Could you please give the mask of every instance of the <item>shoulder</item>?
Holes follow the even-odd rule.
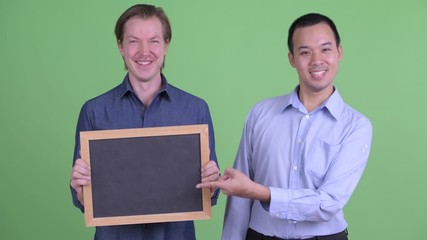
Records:
[[[269,114],[267,113],[273,114],[278,113],[285,109],[289,104],[289,100],[290,94],[286,95],[277,96],[265,99],[258,102],[253,106],[249,114],[256,115]]]
[[[120,92],[121,86],[122,88],[121,84],[97,96],[90,99],[85,102],[84,107],[93,107],[97,106],[108,105],[115,101],[117,99],[121,97],[123,93]]]
[[[250,126],[260,124],[267,123],[278,116],[282,114],[289,104],[289,95],[280,95],[282,96],[277,96],[265,99],[258,102],[252,107],[247,115],[246,120],[246,125]]]
[[[122,86],[121,84],[99,95],[88,100],[87,101],[87,102],[92,103],[98,103],[112,101],[116,98],[120,97],[123,93],[120,93],[120,88],[121,90]]]
[[[327,108],[339,123],[350,126],[365,126],[371,129],[371,123],[369,119],[363,114],[351,106],[346,102],[344,100],[341,96],[337,89],[331,97],[327,104]]]
[[[181,104],[197,105],[203,107],[207,107],[207,104],[205,100],[200,97],[199,97],[181,89],[170,84],[168,84],[167,91],[168,95],[170,95],[171,101],[174,101]]]
[[[363,114],[351,106],[344,102],[340,118],[341,121],[346,122],[347,122],[349,126],[353,126],[353,128],[363,128],[370,132],[372,131],[372,124],[368,117]]]

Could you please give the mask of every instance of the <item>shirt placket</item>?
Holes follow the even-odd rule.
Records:
[[[309,124],[310,116],[311,118],[310,114],[305,114],[301,119],[299,125],[295,141],[294,148],[294,152],[292,162],[290,177],[290,182],[289,180],[290,185],[289,188],[292,189],[297,189],[300,187],[299,184],[299,175],[300,171],[299,170],[301,166],[302,151],[303,145],[304,147],[305,138]]]
[[[303,145],[304,147],[305,138],[309,124],[310,114],[305,114],[300,120],[294,146],[294,151],[292,160],[291,165],[289,177],[289,189],[299,189],[300,180],[300,173],[302,153]],[[289,237],[292,237],[296,235],[296,227],[297,221],[290,219],[288,220],[289,230]]]

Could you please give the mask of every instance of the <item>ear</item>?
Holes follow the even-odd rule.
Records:
[[[295,63],[294,56],[290,51],[288,54],[288,56],[289,62],[291,66],[295,68],[296,67]]]
[[[165,40],[165,48],[164,55],[168,54],[167,53],[167,52],[170,42],[168,39],[166,42]]]
[[[122,43],[119,39],[117,42],[117,44],[118,48],[122,57],[124,56],[124,52],[123,48]]]
[[[341,61],[343,57],[343,51],[341,43],[340,46],[339,44],[337,51],[338,49],[338,55],[339,53],[338,57],[338,60]]]

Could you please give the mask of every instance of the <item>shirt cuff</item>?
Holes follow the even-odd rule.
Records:
[[[283,219],[287,219],[287,215],[289,208],[289,204],[291,199],[289,191],[285,189],[277,188],[270,187],[271,200],[270,201],[269,210],[270,216],[277,218]]]

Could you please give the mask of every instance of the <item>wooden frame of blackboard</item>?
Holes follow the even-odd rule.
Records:
[[[81,149],[81,158],[91,167],[92,181],[90,185],[84,186],[83,191],[85,214],[85,226],[100,226],[149,223],[209,219],[211,218],[211,194],[209,189],[196,189],[195,185],[200,181],[200,168],[209,161],[209,149],[208,124],[194,125],[112,130],[86,131],[80,133]],[[169,179],[168,184],[159,184],[156,180],[148,182],[137,178],[151,174],[155,180],[159,176],[163,179],[170,175],[175,175],[174,179]],[[143,157],[151,152],[156,152],[149,160]],[[158,212],[152,212],[152,204],[160,204],[156,208]],[[128,193],[125,189],[128,185],[134,186]],[[173,203],[165,203],[163,207],[161,202],[170,199]],[[167,161],[168,166],[161,166],[165,159],[170,159]],[[111,213],[109,209],[122,209]],[[144,162],[141,167],[135,167],[140,162]],[[189,175],[191,179],[179,179]],[[151,170],[149,164],[156,165]],[[160,192],[156,200],[156,191]],[[148,204],[140,204],[139,200]],[[146,174],[137,171],[147,171]],[[146,149],[140,151],[141,146]],[[128,176],[132,176],[127,183]],[[191,198],[186,200],[187,194]],[[98,189],[108,188],[104,191]],[[136,199],[136,205],[132,203]],[[187,158],[192,160],[188,163]],[[133,151],[137,153],[128,154]],[[110,186],[117,184],[114,188]],[[196,158],[197,163],[193,164]]]

